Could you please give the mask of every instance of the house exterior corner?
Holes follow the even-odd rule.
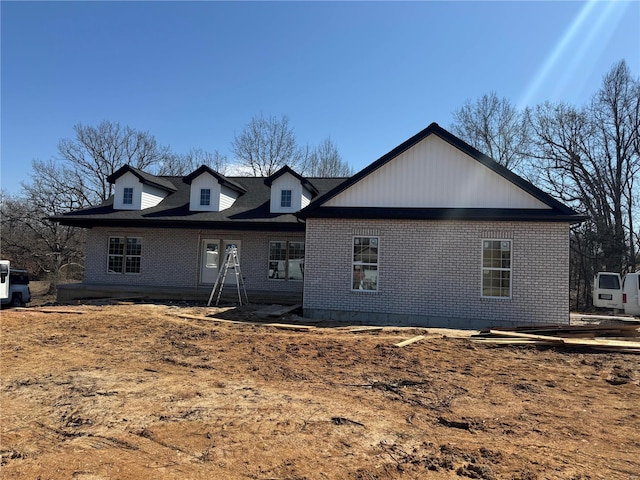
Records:
[[[488,327],[536,324],[564,324],[569,322],[569,223],[504,221],[369,219],[308,218],[306,228],[306,265],[303,306],[305,316],[357,323],[479,329]],[[505,296],[488,296],[483,281],[483,245],[484,241],[503,242],[509,249],[508,290],[501,293]],[[377,249],[375,290],[361,290],[353,285],[354,238],[376,239]]]

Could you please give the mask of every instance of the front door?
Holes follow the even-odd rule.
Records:
[[[200,276],[200,283],[205,284],[214,284],[219,271],[219,263],[224,260],[220,258],[219,250],[219,240],[215,239],[203,239],[201,243],[201,253]]]

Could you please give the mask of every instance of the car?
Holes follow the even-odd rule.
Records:
[[[15,307],[23,306],[31,300],[31,294],[29,286],[29,276],[27,271],[25,270],[10,268],[8,274],[8,287],[6,296],[3,295],[0,301],[1,305],[9,305]],[[7,275],[3,273],[3,283],[7,281]]]

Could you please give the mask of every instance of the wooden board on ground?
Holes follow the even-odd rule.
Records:
[[[571,338],[556,336],[542,335],[538,335],[520,332],[497,330],[490,330],[471,337],[472,340],[481,343],[490,343],[500,345],[524,345],[522,344],[561,346],[581,347],[604,350],[633,353],[640,353],[640,342],[599,338]]]
[[[307,331],[315,329],[317,327],[312,326],[277,323],[267,323],[263,326],[267,326],[281,329],[297,331]]]
[[[18,307],[14,309],[16,311],[38,313],[48,313],[71,314],[83,314],[87,312],[80,310],[74,310],[51,308],[45,308],[23,307]]]
[[[396,347],[403,347],[421,340],[425,338],[425,336],[423,335],[418,335],[404,341],[395,344]]]

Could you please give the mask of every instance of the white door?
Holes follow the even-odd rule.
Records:
[[[623,309],[624,307],[622,299],[622,289],[620,275],[616,273],[604,272],[600,272],[595,275],[593,290],[593,306],[602,308]]]
[[[201,243],[201,258],[200,279],[200,283],[205,284],[214,284],[219,271],[219,264],[222,260],[219,253],[219,240],[215,239],[203,239]]]
[[[626,314],[637,316],[640,315],[640,273],[628,273],[624,279],[623,284],[623,292],[624,310]]]
[[[238,240],[222,240],[221,259],[222,263],[226,257],[226,252],[228,247],[236,246],[238,255],[238,261],[241,262],[241,250],[240,246],[241,242]],[[236,285],[235,267],[232,266],[228,269],[225,280],[225,285]],[[242,264],[239,265],[242,270]],[[230,264],[233,265],[233,263]]]

